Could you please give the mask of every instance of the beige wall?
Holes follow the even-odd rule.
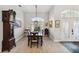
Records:
[[[20,39],[24,32],[24,19],[23,12],[16,10],[16,19],[20,20],[21,22],[21,28],[17,28],[14,30],[14,34],[17,42],[19,39]]]
[[[3,34],[3,24],[1,20],[0,23],[0,52],[2,47],[2,46]]]

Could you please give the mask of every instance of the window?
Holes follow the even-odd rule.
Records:
[[[32,23],[31,28],[32,26],[32,31],[41,31],[44,27],[44,19],[40,17],[33,17],[32,19]]]
[[[78,19],[79,15],[79,11],[74,10],[70,9],[63,11],[61,15],[62,18],[76,18],[77,17]]]

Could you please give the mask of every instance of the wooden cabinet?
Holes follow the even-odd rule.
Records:
[[[3,34],[2,47],[2,52],[5,51],[9,51],[14,47],[12,46],[16,46],[15,42],[14,33],[14,25],[11,25],[10,16],[13,15],[14,18],[14,15],[17,15],[12,13],[14,13],[14,11],[12,10],[5,11],[7,10],[3,11],[2,10],[2,15],[3,27]],[[15,20],[15,18],[12,19]],[[11,26],[12,26],[12,27],[11,28]]]

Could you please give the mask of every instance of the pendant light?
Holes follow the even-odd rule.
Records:
[[[35,5],[35,17],[36,21],[35,19],[36,23],[38,21],[37,14],[37,5]]]
[[[37,5],[35,5],[36,13],[36,18],[37,16]]]

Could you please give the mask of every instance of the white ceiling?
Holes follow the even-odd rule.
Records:
[[[38,5],[37,8],[37,12],[41,12],[44,13],[49,11],[52,7],[52,5]],[[20,8],[23,8],[24,11],[29,12],[36,12],[35,5],[24,5]]]
[[[35,12],[36,12],[35,5],[20,5],[23,7],[19,7],[19,5],[0,5],[0,9],[3,9],[1,8],[6,9],[17,8],[17,9],[22,10],[25,12],[31,12],[29,13],[33,12],[32,13]],[[50,5],[37,5],[37,12],[41,13],[39,12],[44,13],[51,11],[49,10],[54,6]]]

